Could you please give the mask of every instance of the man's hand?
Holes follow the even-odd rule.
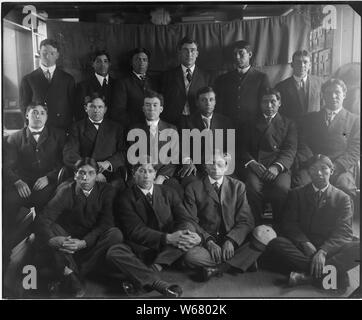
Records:
[[[173,246],[178,247],[178,243],[182,240],[182,235],[187,233],[187,230],[180,230],[166,235],[166,244],[169,244]]]
[[[323,269],[325,265],[326,257],[326,253],[322,250],[318,250],[315,254],[312,260],[311,265],[310,274],[316,278],[320,279],[323,275]]]
[[[102,173],[98,173],[96,177],[96,181],[99,182],[107,182],[106,178]]]
[[[206,246],[212,258],[217,264],[221,263],[222,251],[221,247],[214,242],[213,240],[208,240]]]
[[[97,163],[99,167],[99,173],[102,173],[104,171],[108,170],[108,169],[110,166],[111,165],[109,161],[99,161],[101,162],[97,162]]]
[[[63,243],[61,248],[58,250],[65,250],[72,251],[73,253],[78,251],[84,248],[86,248],[86,243],[84,240],[80,240],[75,238],[67,238]]]
[[[266,170],[265,171],[262,177],[262,180],[265,181],[270,182],[275,180],[279,174],[279,170],[277,166],[276,165],[272,165]]]
[[[183,164],[181,169],[178,171],[178,175],[182,178],[186,177],[184,176],[196,175],[197,170],[194,164],[190,163],[191,164]]]
[[[226,261],[230,259],[234,256],[234,247],[233,243],[229,240],[226,240],[223,245],[222,248],[222,257],[223,261]]]
[[[302,242],[301,244],[302,250],[305,255],[309,257],[313,256],[317,251],[317,250],[314,245],[310,242]]]
[[[180,240],[178,243],[178,248],[179,248],[185,252],[194,247],[200,244],[201,240],[201,238],[197,233],[186,230],[186,232],[185,233],[181,235]]]
[[[256,161],[253,161],[247,166],[261,179],[264,174],[266,170],[266,168],[261,164]]]
[[[17,190],[17,191],[21,198],[27,198],[31,195],[31,191],[28,185],[24,181],[20,180],[19,180],[15,182],[15,186]]]
[[[55,249],[57,249],[70,254],[74,253],[73,251],[69,250],[61,250],[65,241],[70,239],[72,237],[70,236],[66,237],[62,236],[55,236],[57,237],[52,237],[48,242],[49,246]]]
[[[156,178],[154,183],[156,184],[160,184],[159,185],[164,183],[164,182],[167,178],[166,176],[160,175],[158,176],[156,177],[158,178]]]
[[[42,177],[38,178],[33,187],[34,190],[37,191],[44,189],[49,183],[49,180],[47,176]]]

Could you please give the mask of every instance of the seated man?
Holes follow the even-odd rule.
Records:
[[[192,247],[199,244],[201,240],[197,233],[194,233],[195,227],[195,223],[184,207],[180,198],[175,190],[166,186],[155,184],[156,172],[154,165],[148,159],[134,166],[134,173],[135,185],[125,191],[119,198],[115,216],[117,224],[124,233],[127,242],[134,251],[138,257],[139,265],[141,262],[149,266],[156,271],[161,271],[164,265],[170,265],[177,261]],[[181,294],[181,288],[177,286],[172,290]],[[137,278],[137,268],[133,272]]]
[[[186,208],[193,217],[198,221],[197,232],[201,235],[203,242],[203,246],[197,246],[189,250],[185,256],[185,264],[191,268],[202,267],[203,280],[208,280],[211,276],[221,272],[227,271],[231,266],[244,271],[250,266],[244,264],[244,256],[239,254],[238,250],[254,227],[254,220],[246,196],[245,185],[240,181],[224,175],[227,170],[230,155],[216,152],[213,158],[213,164],[206,164],[207,175],[203,179],[192,182],[186,187],[184,204]]]
[[[182,118],[181,123],[181,129],[186,129],[190,130],[197,129],[201,132],[206,129],[211,131],[213,135],[213,141],[215,141],[215,129],[223,129],[222,138],[223,136],[223,150],[226,151],[227,147],[227,129],[232,129],[233,127],[231,120],[224,116],[215,112],[216,98],[214,89],[210,87],[201,87],[196,94],[196,104],[198,108],[198,111],[189,116]],[[205,159],[203,157],[205,153],[205,145],[201,139],[201,161],[198,163],[193,163],[192,157],[182,159],[183,164],[178,173],[184,186],[196,179],[193,179],[196,175],[200,177],[206,174],[204,168]],[[193,145],[191,145],[189,150],[193,150]],[[188,159],[190,163],[186,163]],[[212,148],[213,151],[216,148]],[[193,143],[195,143],[194,139]]]
[[[312,182],[304,187],[292,190],[289,195],[282,222],[281,235],[270,242],[265,255],[274,261],[279,270],[288,274],[292,272],[305,273],[301,275],[291,273],[290,284],[297,284],[300,280],[311,281],[313,277],[319,285],[323,277],[323,268],[328,265],[334,266],[337,271],[337,289],[345,289],[349,284],[347,271],[358,265],[359,255],[359,242],[353,241],[352,224],[352,213],[350,199],[344,192],[331,185],[329,181],[334,169],[333,162],[325,155],[315,155],[310,160],[308,169]]]
[[[63,152],[65,165],[74,168],[75,163],[83,157],[91,157],[96,160],[100,169],[97,180],[110,182],[115,187],[121,189],[125,187],[124,179],[121,173],[122,166],[125,170],[125,150],[124,131],[122,127],[118,124],[109,119],[104,118],[107,108],[104,98],[95,93],[91,97],[87,96],[85,99],[85,111],[88,117],[73,124],[72,128]]]
[[[297,130],[294,122],[277,113],[281,104],[281,98],[279,93],[273,89],[267,89],[263,94],[261,100],[261,106],[262,116],[258,119],[256,123],[249,125],[243,136],[242,155],[242,161],[246,182],[247,196],[255,218],[256,224],[259,225],[263,210],[263,202],[266,200],[271,202],[274,221],[279,223],[281,211],[288,193],[290,187],[291,179],[289,171],[293,163],[297,148]]]
[[[331,79],[322,85],[322,92],[325,102],[325,106],[321,111],[307,114],[302,121],[301,128],[301,133],[303,140],[307,146],[304,151],[308,154],[324,154],[330,158],[334,165],[334,170],[330,180],[331,183],[351,196],[356,196],[356,186],[353,172],[356,167],[360,159],[360,118],[348,111],[343,106],[343,102],[346,96],[346,87],[343,81],[336,79]],[[300,175],[302,179],[301,185],[308,184],[310,180],[305,170],[301,170]]]
[[[131,126],[127,140],[130,136],[142,134],[136,147],[135,142],[128,151],[128,156],[131,150],[136,151],[134,155],[139,157],[143,155],[142,146],[145,147],[145,151],[151,158],[154,163],[156,163],[155,169],[157,173],[155,184],[165,184],[172,187],[177,190],[180,196],[183,196],[183,189],[174,176],[176,172],[179,152],[178,145],[178,139],[177,128],[173,125],[165,122],[159,118],[163,110],[163,96],[156,92],[149,90],[145,92],[145,95],[143,109],[145,122]],[[161,138],[163,131],[172,134],[168,136],[166,141]],[[166,153],[165,149],[168,145],[169,147]],[[140,149],[136,148],[140,146],[142,147]]]
[[[80,297],[85,294],[82,279],[91,272],[99,271],[122,281],[122,288],[132,290],[132,285],[125,282],[125,277],[132,279],[141,279],[142,283],[149,285],[151,289],[155,289],[166,295],[173,296],[172,286],[164,281],[159,280],[158,276],[134,258],[131,249],[123,243],[123,237],[121,231],[114,227],[113,216],[113,210],[114,189],[108,184],[96,181],[96,177],[99,167],[96,161],[90,158],[83,158],[75,164],[75,181],[63,185],[45,209],[44,214],[39,220],[38,233],[40,240],[40,251],[44,258],[49,256],[53,257],[53,261],[55,270],[61,280],[61,288],[65,294]]]
[[[48,113],[47,107],[36,103],[31,103],[26,110],[26,118],[29,124],[24,128],[7,137],[7,142],[4,157],[4,168],[3,172],[4,178],[3,209],[3,222],[4,230],[11,237],[11,232],[12,228],[16,227],[16,222],[19,218],[17,215],[21,207],[35,207],[36,213],[40,214],[42,209],[52,196],[56,188],[58,173],[62,165],[62,151],[65,140],[65,133],[60,129],[53,128],[47,125]],[[10,241],[6,236],[5,242]]]

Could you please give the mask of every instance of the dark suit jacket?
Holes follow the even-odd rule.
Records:
[[[275,88],[280,92],[281,96],[282,105],[280,109],[280,113],[292,119],[297,119],[309,112],[315,112],[320,110],[321,98],[321,88],[322,80],[318,77],[311,75],[307,76],[307,103],[306,105],[301,101],[295,81],[292,76],[278,83]]]
[[[145,91],[149,89],[158,92],[159,88],[159,85],[156,79],[147,74],[144,82],[139,79],[132,71],[128,76],[118,80],[115,84],[112,100],[112,107],[111,116],[113,120],[121,123],[127,127],[136,123],[142,122],[144,118],[144,114],[142,110],[144,99]]]
[[[72,128],[63,152],[64,157],[64,161],[67,166],[73,167],[76,162],[83,157],[91,157],[98,161],[103,161],[108,160],[112,165],[114,172],[120,167],[125,165],[125,151],[124,130],[119,124],[108,119],[104,119],[98,130],[94,126],[88,117],[73,124]]]
[[[311,241],[318,249],[320,248],[332,255],[337,251],[345,244],[351,241],[353,237],[352,226],[352,213],[350,200],[348,195],[330,184],[322,196],[322,200],[318,203],[315,198],[315,192],[311,183],[303,187],[295,189],[290,191],[283,216],[282,227],[282,232],[286,237],[290,239],[298,246],[302,242]]]
[[[318,112],[307,114],[302,121],[302,128],[301,128],[303,137],[312,154],[323,154],[328,156],[336,164],[340,165],[346,171],[350,171],[357,163],[360,159],[360,118],[343,108],[335,117],[329,127],[327,127],[325,120],[326,115],[324,109]]]
[[[109,184],[96,182],[90,195],[86,197],[81,190],[75,189],[76,183],[73,181],[62,186],[57,192],[53,199],[49,201],[42,214],[39,218],[39,233],[46,241],[57,235],[53,233],[54,225],[59,225],[73,237],[86,241],[88,247],[92,247],[96,242],[99,236],[114,225],[113,216],[113,209],[114,189]]]
[[[237,129],[248,123],[255,121],[260,109],[260,101],[262,93],[269,84],[267,75],[251,67],[244,77],[245,78],[240,78],[240,76],[236,70],[229,72],[218,77],[215,84],[217,103],[216,110],[233,120]]]
[[[130,241],[139,245],[150,249],[159,250],[165,245],[166,234],[185,228],[189,225],[194,225],[192,218],[187,212],[182,203],[176,191],[164,185],[154,185],[153,198],[153,206],[151,207],[146,198],[138,186],[134,185],[121,194],[118,203],[118,207],[115,213],[116,223],[119,228],[124,232],[126,238]]]
[[[176,160],[172,162],[178,162],[179,156],[179,152],[178,137],[177,128],[173,125],[159,119],[158,128],[158,133],[160,137],[161,132],[166,129],[171,129],[174,134],[173,134],[172,138],[168,137],[167,141],[158,141],[158,149],[157,151],[160,156],[160,151],[166,144],[170,143],[170,149],[173,151],[169,151],[168,154],[170,157],[172,154],[172,159]],[[157,175],[163,175],[171,177],[174,176],[175,172],[177,168],[177,164],[171,163],[164,164],[160,161],[155,167],[157,171]],[[146,140],[142,140],[142,143],[147,143],[147,154],[151,156],[150,146],[153,139],[150,142],[150,129],[144,119],[143,122],[134,125],[130,128],[130,132],[133,129],[138,129],[145,133]],[[130,142],[130,146],[135,143]],[[140,150],[141,154],[142,156],[142,150]],[[158,159],[161,160],[159,156]]]
[[[4,174],[5,180],[12,184],[18,180],[21,179],[28,183],[32,184],[40,177],[47,176],[51,183],[56,183],[58,173],[62,165],[62,152],[65,141],[65,133],[60,129],[45,126],[43,131],[37,143],[28,128],[26,127],[9,136],[7,140],[11,156],[5,157],[6,161],[4,163]]]
[[[230,239],[239,246],[243,243],[247,235],[254,227],[254,220],[246,196],[245,185],[240,181],[225,175],[221,187],[220,196],[220,200],[209,180],[207,175],[202,180],[198,180],[191,183],[186,187],[184,203],[187,210],[198,223],[197,231],[202,237],[204,241],[214,238],[216,239],[222,236],[226,239]],[[225,226],[226,233],[219,235],[221,224]]]
[[[51,81],[49,84],[41,68],[39,68],[27,75],[23,78],[20,87],[20,106],[24,113],[29,103],[33,101],[43,103],[45,103],[48,108],[48,124],[51,126],[65,129],[69,127],[73,120],[73,116],[75,105],[75,83],[73,77],[58,67],[56,67]]]
[[[194,113],[197,109],[196,104],[196,93],[198,89],[209,85],[210,79],[208,75],[203,71],[199,67],[195,66],[190,87],[187,96],[186,92],[182,68],[181,65],[173,69],[167,71],[163,74],[161,88],[161,92],[164,96],[164,105],[163,116],[165,120],[175,125],[179,125],[184,107],[187,100],[190,107],[190,114]]]
[[[294,121],[288,119],[277,113],[268,126],[263,116],[259,117],[258,121],[249,125],[244,134],[244,139],[242,157],[242,161],[244,165],[248,162],[253,159],[267,167],[268,167],[277,162],[283,165],[286,170],[290,169],[293,163],[297,149],[297,130]]]
[[[109,118],[112,108],[112,94],[115,81],[112,77],[109,76],[109,80],[107,86],[103,88],[96,77],[94,72],[89,78],[81,82],[77,85],[76,92],[76,102],[75,119],[78,120],[85,118],[87,115],[84,109],[84,98],[88,96],[97,91],[100,95],[105,97],[105,103],[107,107],[107,112],[106,114]]]

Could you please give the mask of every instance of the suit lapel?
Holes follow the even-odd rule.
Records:
[[[162,215],[165,205],[163,199],[162,193],[159,186],[158,185],[154,185],[153,196],[153,211],[158,223],[160,230],[162,230],[162,225],[163,227],[166,223],[166,221],[164,219],[164,215]]]
[[[45,126],[40,136],[39,137],[37,144],[38,147],[42,145],[47,139],[49,135],[49,134],[47,126]]]
[[[335,116],[333,120],[330,124],[328,128],[328,131],[335,131],[336,129],[337,128],[343,126],[343,124],[345,121],[346,116],[346,112],[344,108],[342,108],[342,110],[336,115]]]
[[[84,136],[92,142],[95,143],[96,138],[98,133],[97,130],[88,118],[87,117],[84,121]]]
[[[25,135],[28,142],[32,144],[34,146],[38,145],[37,144],[36,140],[35,139],[30,131],[28,127],[26,127],[25,131]]]
[[[97,78],[95,74],[93,74],[91,78],[92,83],[92,87],[98,92],[102,91],[102,87]]]
[[[108,142],[107,137],[108,129],[107,120],[105,119],[104,118],[98,129],[98,131],[96,135],[93,154],[94,157],[97,158],[96,156],[96,152],[103,149],[103,145]]]
[[[184,80],[183,73],[181,65],[177,68],[176,72],[176,76],[177,84],[185,96],[186,96],[186,91],[185,84]],[[192,83],[191,84],[192,86]]]
[[[208,176],[207,174],[204,178],[204,182],[203,180],[204,186],[206,191],[209,195],[215,202],[220,203],[220,200],[213,186],[211,184]]]

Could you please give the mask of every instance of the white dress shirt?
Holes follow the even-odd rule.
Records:
[[[54,65],[50,67],[42,66],[44,65],[40,64],[40,68],[42,69],[43,73],[47,73],[45,72],[49,71],[51,79],[53,78],[53,75],[56,68],[56,65]]]
[[[109,76],[107,73],[106,77],[104,77],[96,73],[95,74],[95,75],[97,79],[101,86],[103,86],[103,82],[105,78],[107,82],[107,86],[109,83]]]
[[[38,129],[34,129],[28,126],[28,128],[31,133],[35,132],[39,132],[43,131],[44,127],[44,125],[42,128]],[[33,135],[33,139],[34,138],[36,142],[38,142],[40,135]]]

